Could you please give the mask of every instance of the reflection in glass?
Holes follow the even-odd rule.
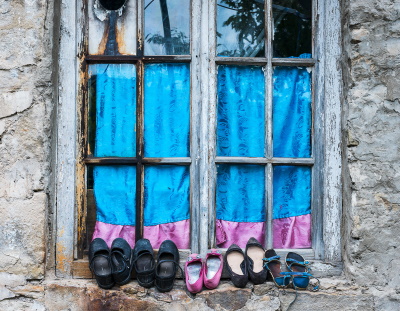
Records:
[[[265,107],[264,100],[265,90],[264,75],[262,67],[254,66],[234,66],[220,65],[218,68],[218,99],[217,132],[217,156],[231,156],[264,157],[265,120]]]
[[[264,0],[218,0],[217,7],[217,56],[244,57],[262,57],[265,55],[264,46],[265,28],[264,30]]]
[[[144,51],[145,55],[190,55],[190,0],[145,0],[145,42]]]
[[[189,64],[151,64],[145,66],[144,83],[144,152],[146,157],[189,157],[190,112],[190,73]]]
[[[88,83],[89,101],[89,114],[88,118],[89,132],[89,143],[90,149],[94,156],[99,157],[107,156],[126,157],[134,157],[136,152],[136,137],[135,133],[136,117],[136,70],[134,65],[126,64],[97,64],[89,66],[89,79]]]
[[[217,165],[217,177],[216,200],[216,211],[217,219],[238,222],[260,222],[265,221],[265,167],[254,165]]]
[[[312,0],[273,0],[274,37],[273,48],[273,53],[274,57],[298,57],[302,54],[307,53],[311,54],[312,44]]]
[[[273,83],[274,87],[273,92],[273,153],[274,157],[311,157],[311,104],[312,100],[311,79],[311,73],[308,68],[294,67],[275,67],[273,75]]]

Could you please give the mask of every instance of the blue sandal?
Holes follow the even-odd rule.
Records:
[[[317,285],[311,291],[318,291],[320,281],[308,272],[312,269],[308,268],[309,262],[304,260],[302,256],[294,252],[290,252],[286,255],[286,259],[285,259],[287,267],[290,272],[283,272],[282,274],[287,276],[291,276],[294,289],[299,289],[306,290],[309,284],[310,278],[314,278],[318,281]]]
[[[273,249],[268,249],[265,253],[265,258],[263,258],[264,264],[264,268],[268,270],[269,274],[272,278],[273,281],[278,288],[286,288],[290,284],[291,276],[285,276],[283,272],[282,272],[280,258]]]

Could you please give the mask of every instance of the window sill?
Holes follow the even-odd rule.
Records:
[[[310,262],[310,266],[312,273],[315,277],[326,277],[337,276],[341,275],[342,271],[343,264],[341,262],[333,263],[327,263],[321,260],[314,260],[314,253],[312,249],[306,249],[302,250],[293,250],[300,254],[307,260]],[[72,266],[72,277],[78,279],[92,279],[93,276],[89,268],[88,258],[86,257],[83,259],[73,261]],[[186,261],[186,260],[190,253],[190,250],[180,250],[180,264],[183,269]],[[287,252],[291,250],[277,250],[277,254],[281,256],[281,260],[283,263]],[[222,278],[229,278],[228,274],[225,267],[222,274]],[[181,278],[180,272],[178,272],[177,277]],[[221,250],[223,255],[226,250]],[[157,256],[157,249],[155,252],[155,256]],[[132,275],[134,278],[134,271]],[[285,266],[283,269],[285,270]]]

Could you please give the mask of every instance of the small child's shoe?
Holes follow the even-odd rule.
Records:
[[[222,255],[219,251],[215,249],[211,249],[207,254],[205,259],[203,272],[204,284],[208,289],[215,289],[219,284],[223,268],[223,259]]]
[[[187,289],[192,293],[198,293],[202,290],[203,284],[203,265],[202,260],[200,255],[196,254],[191,254],[188,258],[185,264],[185,276]]]

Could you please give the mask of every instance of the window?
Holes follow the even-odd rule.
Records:
[[[334,89],[340,74],[331,64],[338,59],[339,42],[331,39],[339,35],[335,28],[322,27],[321,21],[332,8],[336,10],[331,19],[339,17],[337,3],[323,4],[318,1],[264,0],[167,0],[121,1],[120,8],[105,9],[119,1],[89,0],[79,4],[76,12],[68,6],[62,14],[61,24],[74,28],[67,18],[77,19],[84,31],[72,39],[78,50],[78,59],[74,59],[72,50],[63,37],[59,51],[72,53],[60,58],[60,81],[71,81],[70,74],[77,77],[77,90],[60,90],[57,198],[57,269],[62,272],[79,269],[79,259],[84,257],[85,249],[93,234],[111,239],[119,235],[134,243],[134,239],[143,236],[150,239],[155,247],[166,238],[173,239],[181,248],[203,253],[210,247],[225,248],[234,243],[244,246],[251,235],[263,241],[266,247],[280,249],[295,248],[309,258],[336,261],[340,259],[340,167],[340,86]],[[71,106],[69,99],[75,103],[79,124],[64,110]],[[62,133],[77,133],[76,157],[67,148],[75,144],[75,136],[66,139]],[[76,158],[76,176],[65,176],[66,169],[70,171]],[[72,60],[81,66],[68,68],[67,60]],[[61,208],[69,204],[76,207],[75,212],[69,208]],[[326,83],[325,77],[331,78],[334,83]],[[316,23],[316,14],[323,17]],[[71,190],[75,182],[76,194]]]

